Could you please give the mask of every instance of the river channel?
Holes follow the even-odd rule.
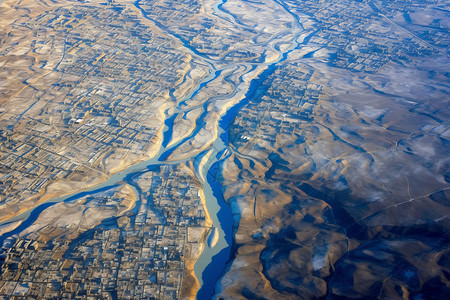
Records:
[[[217,170],[218,166],[218,159],[224,152],[226,146],[221,139],[217,139],[212,148],[213,150],[207,163],[201,167],[197,163],[197,172],[203,178],[205,178],[203,186],[206,200],[206,209],[211,216],[213,229],[211,234],[215,234],[218,238],[217,242],[213,243],[209,243],[205,242],[205,249],[195,266],[195,272],[199,280],[202,287],[202,292],[206,295],[212,295],[214,285],[220,272],[214,277],[202,275],[204,270],[210,265],[214,266],[215,270],[223,270],[229,258],[229,249],[231,245],[231,238],[232,218],[230,209],[223,200],[220,185],[215,181],[211,175],[216,173],[212,169]],[[176,143],[170,147],[167,146],[173,129],[173,116],[166,120],[163,132],[163,139],[159,152],[155,157],[132,166],[111,176],[108,180],[101,184],[87,189],[83,191],[51,199],[1,224],[0,226],[17,221],[21,221],[20,225],[10,232],[3,234],[0,238],[0,245],[7,238],[20,233],[34,223],[43,211],[57,203],[71,201],[109,189],[123,182],[129,182],[128,179],[140,174],[153,166],[162,165],[172,165],[182,163],[190,160],[199,161],[205,153],[204,151],[196,157],[179,160],[167,161],[167,157],[186,139]],[[192,96],[208,82],[219,76],[220,72],[212,72],[187,96]],[[197,126],[203,126],[202,115],[197,121]],[[134,185],[130,184],[138,199],[139,193]],[[139,201],[135,204],[135,209],[139,207]],[[218,134],[223,134],[224,130],[222,128]],[[195,130],[191,136],[196,134]],[[200,300],[205,298],[199,296]]]
[[[13,230],[0,236],[0,246],[5,239],[21,232],[31,225],[45,209],[59,202],[70,201],[105,190],[124,182],[130,183],[128,179],[156,165],[170,165],[182,163],[189,160],[193,161],[198,175],[203,181],[203,189],[206,200],[206,208],[212,220],[212,229],[209,237],[204,244],[204,249],[194,266],[194,272],[201,285],[197,295],[197,299],[209,299],[213,295],[216,284],[230,259],[233,229],[233,217],[230,208],[223,199],[222,186],[215,180],[221,164],[231,153],[228,147],[228,128],[241,108],[252,98],[261,96],[264,91],[263,81],[272,73],[278,64],[287,58],[288,53],[298,46],[296,40],[301,30],[299,22],[295,28],[296,33],[291,41],[291,47],[282,52],[274,47],[273,39],[265,42],[262,46],[270,48],[278,54],[278,59],[268,62],[234,64],[216,69],[213,61],[203,56],[174,34],[170,34],[181,41],[192,55],[200,59],[209,66],[209,75],[205,78],[183,98],[178,100],[175,108],[171,111],[167,110],[165,114],[166,119],[163,131],[160,149],[156,156],[150,159],[136,164],[111,176],[108,180],[101,184],[76,193],[51,199],[3,223],[2,225],[16,221],[21,221],[20,225]],[[219,97],[212,97],[200,105],[202,112],[195,121],[195,127],[190,135],[176,142],[171,142],[175,118],[180,114],[188,113],[183,108],[184,103],[193,97],[211,82],[219,78],[225,69],[235,68],[237,66],[244,66],[244,72],[240,73],[239,82],[235,83],[233,92]],[[168,160],[173,152],[181,145],[197,134],[205,126],[209,103],[218,100],[232,99],[233,105],[222,111],[219,119],[216,138],[210,147],[201,153],[185,159],[177,160]],[[215,15],[228,19],[237,26],[238,24],[233,16],[221,10],[221,5],[227,1],[218,1],[214,7]],[[260,75],[248,82],[243,79],[245,75],[253,72]],[[144,17],[149,18],[136,2],[136,7],[142,11]],[[243,91],[244,96],[235,97],[238,93]],[[137,197],[139,193],[133,185],[133,190]],[[140,201],[138,196],[137,208]]]

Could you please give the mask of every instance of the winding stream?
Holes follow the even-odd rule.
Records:
[[[170,165],[182,163],[191,160],[197,161],[196,168],[197,174],[203,179],[203,188],[206,199],[206,209],[211,217],[213,226],[209,239],[204,244],[204,250],[195,264],[194,271],[201,286],[196,298],[207,299],[213,295],[216,283],[224,270],[230,258],[233,218],[230,207],[224,201],[220,184],[216,181],[215,176],[219,169],[220,165],[231,153],[228,147],[228,129],[237,113],[251,98],[260,96],[262,83],[275,69],[277,64],[285,60],[288,54],[298,46],[297,39],[302,30],[300,22],[293,22],[297,25],[290,29],[290,33],[294,32],[292,40],[287,41],[292,44],[288,49],[281,51],[276,47],[277,39],[283,35],[283,31],[260,45],[264,49],[270,49],[278,54],[278,59],[270,62],[263,61],[256,63],[237,63],[228,65],[219,69],[214,66],[214,61],[200,53],[172,31],[167,33],[180,42],[192,56],[207,64],[209,68],[209,75],[205,78],[183,98],[178,100],[172,112],[166,111],[161,145],[159,151],[155,157],[134,165],[111,176],[108,180],[101,184],[73,194],[54,198],[7,221],[0,225],[6,224],[16,221],[22,221],[18,227],[0,237],[0,244],[7,238],[20,233],[33,223],[44,210],[53,205],[60,202],[74,200],[107,189],[124,182],[129,183],[137,197],[136,207],[139,207],[139,192],[129,179],[155,165]],[[243,97],[232,100],[234,104],[226,110],[222,109],[218,125],[216,138],[210,147],[201,153],[185,159],[177,160],[168,160],[171,154],[181,145],[198,134],[205,124],[209,104],[213,101],[231,99],[241,92],[243,92]],[[231,92],[225,95],[212,97],[196,107],[184,108],[186,101],[190,100],[211,82],[220,78],[222,72],[231,69],[240,75]],[[176,141],[172,141],[172,134],[176,115],[185,113],[200,106],[202,111],[195,121],[195,128],[188,136]],[[232,23],[237,26],[244,26],[236,21],[235,17],[221,8],[226,0],[216,2],[213,8],[215,15]],[[149,18],[136,1],[135,6],[140,10],[143,16],[153,22],[159,27],[167,31],[160,23]],[[256,71],[259,76],[249,81],[244,80],[245,75]],[[205,155],[209,155],[205,164],[198,163]]]

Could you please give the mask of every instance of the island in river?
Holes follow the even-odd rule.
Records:
[[[245,299],[443,299],[450,294],[450,153],[449,40],[450,13],[446,1],[327,0],[323,1],[264,0],[58,1],[29,1],[7,0],[0,3],[0,295],[5,298],[132,299]]]

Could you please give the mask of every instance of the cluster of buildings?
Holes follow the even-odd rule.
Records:
[[[326,60],[330,66],[347,69],[352,71],[370,73],[375,73],[389,61],[401,62],[408,61],[410,57],[418,56],[439,51],[430,44],[438,45],[442,43],[438,40],[443,36],[424,33],[419,37],[416,33],[408,32],[408,27],[405,23],[395,21],[399,16],[393,14],[403,10],[407,16],[409,11],[420,10],[427,6],[426,2],[413,4],[409,1],[385,1],[375,4],[376,1],[369,0],[360,2],[343,1],[304,1],[286,0],[282,2],[293,11],[299,12],[300,22],[305,22],[305,29],[312,34],[304,41],[302,45],[325,51],[327,56]],[[422,39],[430,40],[431,44]]]
[[[281,3],[288,9],[296,14],[304,30],[299,39],[297,50],[303,53],[301,58],[279,64],[275,72],[262,84],[267,91],[260,98],[252,99],[248,105],[241,110],[231,130],[231,134],[234,144],[241,145],[266,142],[274,148],[277,139],[282,143],[279,134],[288,134],[294,142],[298,137],[298,130],[304,122],[312,121],[314,107],[322,90],[323,81],[312,79],[314,68],[326,73],[328,67],[350,70],[356,75],[376,73],[389,62],[410,62],[411,58],[439,51],[439,39],[432,35],[409,32],[408,25],[398,21],[399,16],[393,14],[404,10],[403,19],[427,6],[425,2],[409,3],[401,0],[390,2],[366,1],[360,2],[338,1],[305,1],[285,0]]]
[[[304,123],[312,120],[314,106],[317,101],[323,86],[311,79],[315,71],[306,65],[296,62],[292,63],[284,63],[281,67],[276,69],[262,84],[267,89],[261,98],[253,99],[240,111],[234,123],[230,128],[230,134],[233,144],[239,146],[248,144],[252,145],[255,143],[262,145],[259,141],[263,140],[268,142],[273,148],[277,142],[282,142],[288,135],[293,137],[287,141],[294,141],[298,138],[297,134]]]
[[[138,18],[136,12],[130,12],[120,5],[99,7],[76,5],[72,7],[62,7],[44,14],[30,28],[23,19],[18,19],[12,26],[29,28],[29,34],[34,40],[34,50],[40,58],[29,69],[48,69],[57,76],[43,77],[17,95],[17,101],[34,100],[29,109],[19,116],[11,114],[14,110],[0,110],[0,203],[4,211],[17,210],[16,204],[42,192],[48,183],[64,179],[70,180],[75,177],[92,178],[101,177],[121,161],[124,156],[137,158],[147,155],[151,147],[158,144],[160,137],[155,135],[164,123],[161,114],[171,101],[169,93],[184,76],[190,67],[190,56],[169,37],[165,36]]]
[[[175,299],[180,298],[183,274],[186,270],[185,263],[190,263],[197,257],[185,257],[186,253],[190,254],[194,248],[200,249],[205,229],[205,216],[200,197],[200,182],[190,175],[185,165],[155,167],[149,172],[137,174],[129,181],[139,192],[139,198],[133,211],[122,217],[114,217],[83,233],[73,240],[67,239],[68,233],[64,234],[65,228],[58,228],[63,233],[57,238],[48,240],[45,236],[45,230],[32,233],[26,236],[16,236],[8,238],[4,243],[0,258],[2,262],[0,272],[0,295],[8,297],[14,296],[18,299],[44,298],[73,299]],[[165,178],[177,178],[177,180],[169,180]]]
[[[206,11],[201,1],[182,0],[175,3],[171,1],[162,1],[157,3],[141,1],[140,6],[150,19],[170,33],[172,33],[178,38],[187,46],[203,57],[210,58],[217,60],[217,65],[232,63],[238,61],[250,61],[257,62],[261,58],[261,54],[265,49],[259,46],[255,46],[253,41],[258,37],[262,37],[269,39],[272,35],[259,32],[253,28],[240,24],[232,23],[230,18],[218,22],[207,15],[202,13]],[[226,11],[222,8],[219,8],[210,7],[207,9]]]
[[[77,178],[81,182],[108,175],[110,170],[127,159],[131,161],[146,155],[160,140],[158,133],[165,119],[160,115],[174,104],[174,92],[183,82],[200,80],[186,75],[197,64],[213,63],[218,71],[221,66],[240,63],[259,64],[270,44],[257,41],[275,39],[274,48],[283,46],[282,37],[288,30],[276,37],[241,22],[230,14],[224,22],[218,22],[203,14],[204,7],[197,1],[184,0],[141,3],[124,6],[117,4],[76,5],[50,10],[34,20],[18,19],[10,25],[14,28],[20,28],[34,38],[32,51],[40,58],[30,63],[29,70],[42,69],[58,76],[44,76],[37,81],[25,80],[27,85],[17,99],[34,99],[29,108],[18,113],[0,109],[0,217],[19,211],[21,203],[32,196],[41,195],[49,183]],[[86,299],[102,298],[121,299],[181,298],[186,264],[195,261],[206,231],[207,222],[201,201],[201,185],[184,165],[156,166],[147,171],[130,176],[126,183],[133,186],[138,197],[135,208],[126,215],[109,218],[74,239],[68,239],[68,228],[53,228],[6,239],[0,252],[0,296],[26,299],[43,297]],[[263,83],[264,95],[252,100],[239,113],[229,132],[234,144],[259,147],[252,138],[263,140],[274,148],[288,136],[290,141],[302,143],[299,133],[303,124],[312,120],[315,106],[323,87],[321,81],[314,78],[315,70],[308,62],[317,62],[308,58],[324,56],[323,62],[330,67],[344,68],[357,74],[374,73],[390,61],[407,61],[410,57],[438,50],[427,44],[439,45],[443,33],[414,37],[393,21],[388,9],[402,7],[404,1],[383,1],[383,9],[372,1],[312,1],[285,0],[277,2],[297,17],[304,30],[297,50],[310,47],[312,52],[296,61],[287,60],[279,65],[271,76]],[[49,239],[45,231],[50,229],[60,231],[57,239]],[[9,47],[3,47],[4,55],[8,56]],[[405,21],[412,17],[405,11]],[[12,75],[16,70],[10,66]]]

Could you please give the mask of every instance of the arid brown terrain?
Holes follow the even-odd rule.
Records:
[[[449,41],[450,11],[446,1],[328,0],[321,1],[271,0],[173,0],[0,1],[0,296],[6,298],[149,299],[197,298],[244,299],[444,299],[450,295],[450,128]]]

